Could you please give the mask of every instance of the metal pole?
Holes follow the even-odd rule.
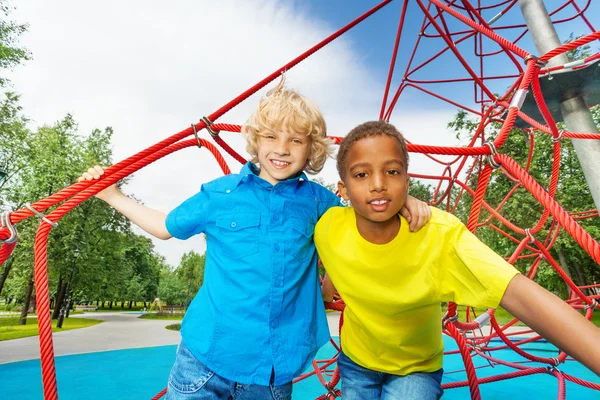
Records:
[[[541,55],[562,45],[542,0],[519,0],[519,5],[538,52]],[[597,140],[571,139],[597,209],[600,210],[600,134]],[[562,102],[560,107],[567,129],[572,132],[585,133],[599,133],[598,129],[586,104],[582,97],[576,97]],[[548,63],[549,67],[565,64],[569,61],[565,53],[551,59]]]

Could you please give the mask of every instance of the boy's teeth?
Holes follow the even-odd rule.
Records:
[[[374,200],[370,203],[374,204],[379,205],[383,204],[387,202],[387,200]]]
[[[289,164],[289,163],[281,161],[276,160],[272,160],[273,163],[280,166],[284,166],[288,164]]]

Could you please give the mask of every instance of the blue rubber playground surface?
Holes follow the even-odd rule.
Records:
[[[56,365],[59,397],[61,400],[150,399],[165,387],[170,369],[174,361],[176,346],[161,346],[157,347],[102,352],[56,357]],[[484,400],[529,399],[557,399],[558,386],[556,378],[547,374],[536,375],[487,384],[479,386]],[[40,360],[31,360],[0,365],[0,400],[43,399]],[[311,400],[325,393],[315,376],[294,385],[293,400]],[[444,375],[444,382],[459,381],[466,379],[466,373],[451,373],[463,368],[460,355],[446,356],[443,369],[448,373]],[[585,380],[600,384],[600,378],[578,363],[567,361],[565,365],[560,366],[561,371]],[[567,382],[567,399],[600,399],[600,392]],[[485,360],[474,358],[475,365],[484,367],[477,369],[478,378],[513,371],[512,369],[498,366],[490,368]],[[556,349],[548,343],[534,343],[522,348],[527,351],[540,356],[551,357],[556,355]],[[469,399],[469,388],[448,389],[442,399]],[[511,351],[503,350],[494,353],[495,357],[509,361],[524,361],[521,357]],[[336,352],[332,345],[327,345],[317,354],[317,359],[329,358]],[[455,349],[456,345],[452,339],[445,337],[446,350]]]

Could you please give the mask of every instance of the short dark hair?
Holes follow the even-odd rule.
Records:
[[[406,169],[408,169],[409,157],[405,140],[401,132],[397,130],[395,126],[388,122],[384,121],[370,121],[361,124],[352,129],[343,139],[340,144],[337,155],[337,168],[340,178],[344,181],[346,165],[345,167],[347,155],[352,145],[358,141],[365,138],[383,135],[391,137],[397,140],[400,146],[404,163]]]

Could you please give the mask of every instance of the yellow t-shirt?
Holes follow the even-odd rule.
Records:
[[[406,219],[402,218],[399,233],[391,242],[381,245],[368,242],[358,233],[354,209],[350,207],[333,207],[322,216],[315,228],[315,243],[324,266],[346,305],[341,338],[344,353],[359,365],[374,370],[403,376],[413,372],[432,372],[442,368],[443,348],[441,329],[441,302],[451,302],[478,307],[497,308],[509,283],[518,271],[480,241],[453,215],[432,207],[432,220],[418,232],[410,233]]]

